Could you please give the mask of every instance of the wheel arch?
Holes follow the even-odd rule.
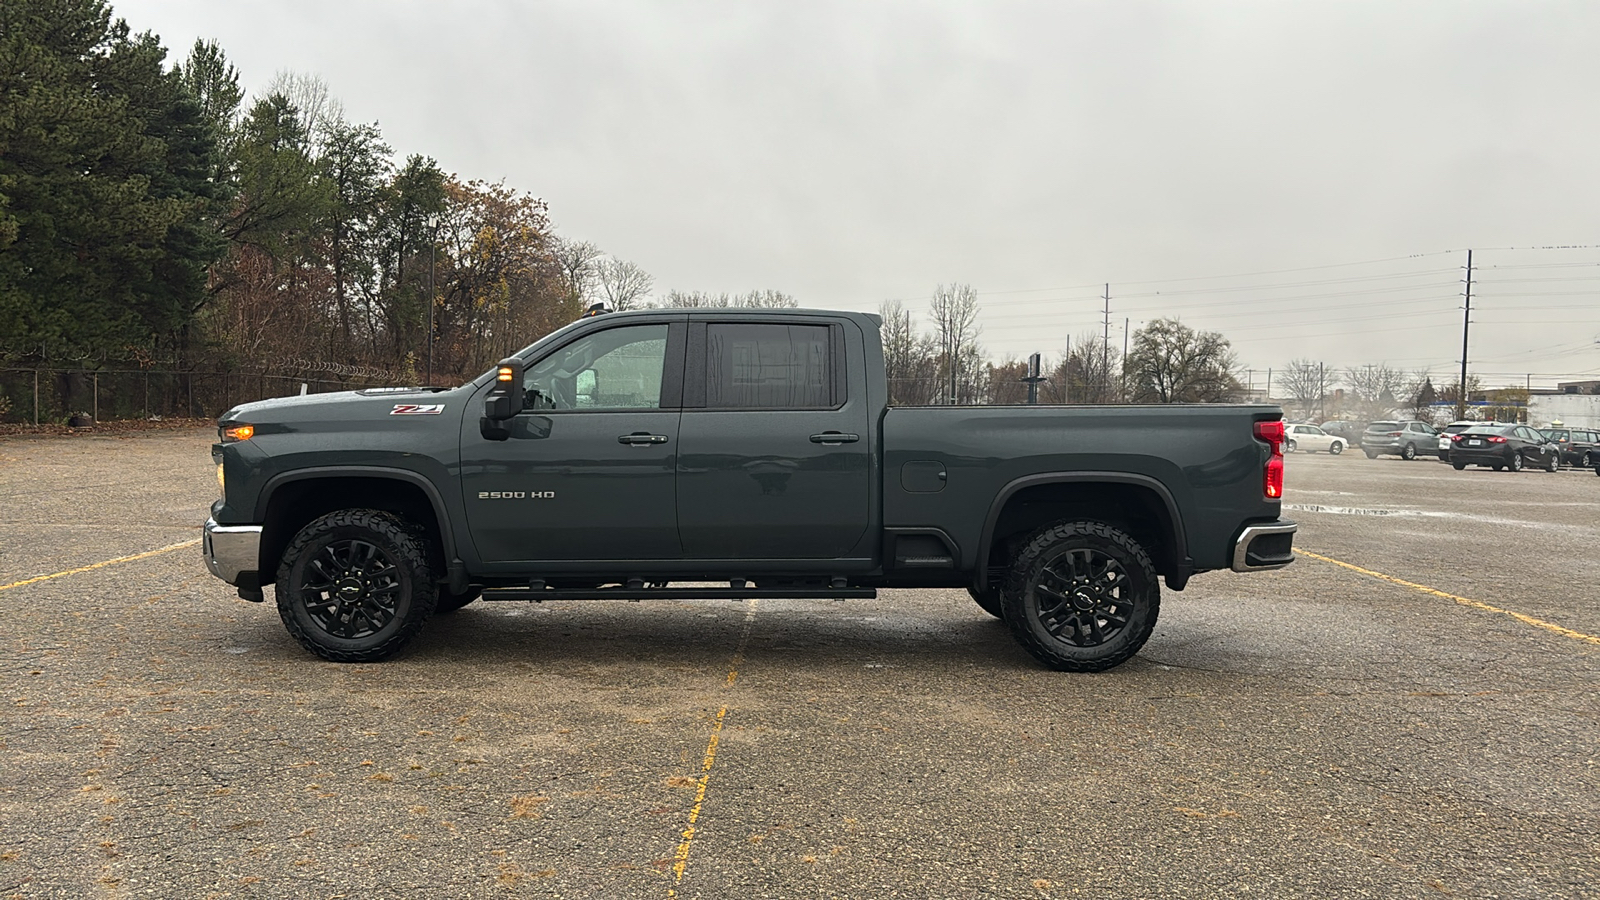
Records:
[[[263,585],[274,581],[283,551],[302,527],[319,516],[339,509],[366,508],[395,513],[415,522],[430,535],[437,558],[433,560],[436,573],[446,573],[446,564],[456,557],[453,532],[446,506],[435,485],[415,471],[383,467],[341,466],[308,468],[277,474],[266,483],[257,501],[254,520],[263,523],[260,551],[260,575]]]
[[[1164,576],[1169,589],[1181,590],[1193,572],[1181,512],[1169,489],[1157,479],[1136,473],[1085,471],[1030,474],[1003,485],[990,505],[980,537],[975,578],[976,589],[985,591],[991,584],[991,569],[1005,562],[995,560],[996,551],[1004,551],[1009,543],[1050,522],[1076,517],[1103,522],[1126,531],[1146,548],[1159,574]]]

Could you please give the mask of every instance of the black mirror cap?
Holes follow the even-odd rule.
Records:
[[[521,412],[523,392],[523,367],[521,361],[513,357],[501,360],[496,369],[495,381],[485,400],[484,418],[493,421],[506,421]]]

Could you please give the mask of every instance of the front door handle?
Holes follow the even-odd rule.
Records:
[[[618,443],[632,445],[650,445],[667,443],[668,439],[666,435],[653,434],[645,432],[636,432],[618,436]]]
[[[810,441],[819,444],[836,444],[853,443],[859,441],[859,435],[852,433],[843,433],[836,431],[829,431],[823,433],[810,435]]]

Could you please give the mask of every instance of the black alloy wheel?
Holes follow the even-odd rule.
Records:
[[[414,637],[434,611],[437,594],[425,539],[394,514],[373,510],[353,509],[329,513],[304,526],[285,550],[277,578],[277,601],[281,617],[292,636],[308,650],[324,658],[340,662],[375,662],[392,656]]]
[[[1076,520],[1040,529],[1021,549],[1014,560],[1008,585],[1002,596],[1004,618],[1019,643],[1045,665],[1061,671],[1096,672],[1113,668],[1135,655],[1151,636],[1159,613],[1159,589],[1153,564],[1140,544],[1121,530],[1103,523]]]

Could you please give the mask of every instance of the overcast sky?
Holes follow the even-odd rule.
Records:
[[[323,77],[352,121],[377,121],[399,154],[424,153],[465,178],[497,179],[545,199],[558,230],[643,266],[659,291],[780,289],[810,306],[872,310],[889,297],[922,311],[936,283],[965,281],[980,291],[982,342],[991,355],[1059,354],[1068,337],[1100,329],[1103,285],[1110,282],[1112,341],[1120,346],[1122,326],[1169,314],[1228,335],[1254,378],[1297,357],[1450,371],[1460,359],[1462,251],[1476,247],[1472,362],[1494,383],[1600,370],[1600,3],[1074,3],[666,2],[466,3],[114,0],[114,11],[182,56],[196,37],[218,39],[253,91],[284,69]]]

